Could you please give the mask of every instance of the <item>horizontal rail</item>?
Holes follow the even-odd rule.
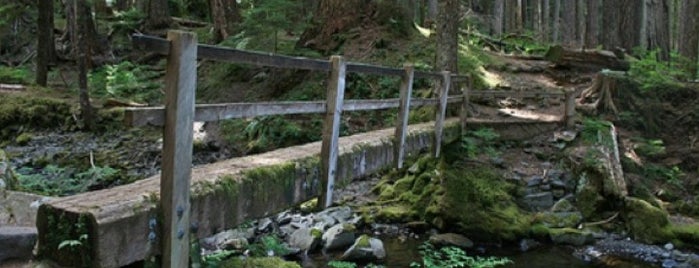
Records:
[[[330,71],[330,61],[300,57],[295,57],[280,55],[269,53],[257,52],[200,44],[197,53],[197,58],[216,61],[249,64],[257,66],[262,66],[291,69],[298,69],[322,71]],[[132,40],[135,48],[163,55],[167,55],[171,46],[167,39],[151,36],[137,34],[132,36]],[[381,75],[385,75],[400,76],[404,73],[403,69],[351,62],[347,62],[347,72],[363,73]],[[422,78],[441,79],[441,74],[436,72],[416,71],[415,78]],[[452,75],[456,82],[466,80],[468,76],[458,75]]]
[[[249,64],[259,66],[268,66],[280,68],[295,69],[326,71],[330,71],[330,63],[326,60],[320,60],[301,57],[296,57],[276,55],[269,53],[265,53],[248,51],[200,44],[197,49],[197,58],[216,61],[240,63]],[[135,48],[149,51],[163,55],[168,55],[170,44],[167,39],[142,35],[133,35],[132,38]]]
[[[259,116],[301,114],[316,114],[326,112],[326,101],[289,101],[287,102],[232,103],[220,104],[197,104],[195,110],[194,121],[201,122],[208,122],[239,118],[247,118]],[[125,124],[129,126],[140,126],[149,125],[160,126],[164,124],[164,107],[160,106],[158,107],[132,107],[124,108],[125,118]],[[379,110],[395,108],[399,108],[399,99],[395,98],[391,99],[371,100],[345,100],[343,103],[343,111],[358,111]],[[413,99],[411,102],[411,108],[423,106],[438,105],[439,99]],[[455,96],[448,99],[449,104],[462,101],[462,96]]]
[[[404,70],[402,69],[386,67],[359,63],[349,62],[346,67],[347,72],[364,73],[380,75],[384,75],[401,76],[404,74]]]

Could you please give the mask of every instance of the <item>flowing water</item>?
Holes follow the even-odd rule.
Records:
[[[490,249],[485,254],[489,256],[506,257],[512,260],[512,264],[497,267],[508,268],[585,268],[597,267],[601,268],[605,267],[624,268],[651,268],[656,266],[644,263],[641,263],[618,259],[610,260],[605,264],[585,262],[572,255],[572,249],[559,246],[544,246],[537,249],[526,252],[520,252],[517,248],[501,249]],[[419,262],[421,258],[418,248],[424,241],[411,239],[405,241],[401,241],[395,238],[382,238],[387,252],[387,259],[381,264],[388,268],[399,268],[410,267],[411,262]],[[326,267],[328,261],[339,258],[338,255],[330,254],[328,255],[315,255],[310,257],[310,259],[303,262],[303,266],[308,268],[313,267],[319,268]]]

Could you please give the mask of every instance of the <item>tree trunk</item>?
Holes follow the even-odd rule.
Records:
[[[575,0],[561,0],[560,5],[560,22],[561,41],[560,43],[565,46],[573,48],[578,45],[576,40],[577,36],[576,25],[577,21],[576,19],[577,13]]]
[[[542,7],[542,32],[543,40],[546,41],[550,41],[551,35],[551,17],[550,0],[543,0]]]
[[[459,0],[442,0],[439,5],[439,12],[437,22],[437,44],[436,67],[437,71],[449,71],[453,73],[457,73],[458,43],[459,7]]]
[[[233,33],[235,25],[241,21],[241,18],[236,0],[209,0],[210,15],[214,25],[214,42],[218,43],[229,37]]]
[[[437,19],[437,18],[439,10],[438,4],[439,6],[438,0],[426,0],[427,4],[426,6],[427,8],[427,13],[423,26],[428,27],[432,25]]]
[[[75,60],[78,55],[78,53],[76,45],[78,41],[78,36],[77,31],[81,31],[76,27],[84,27],[82,34],[84,39],[85,45],[88,49],[89,53],[85,54],[88,59],[87,65],[92,66],[92,57],[96,55],[101,55],[105,49],[101,46],[92,15],[91,7],[86,3],[79,3],[83,0],[65,0],[65,6],[66,20],[69,22],[66,26],[66,34],[68,35],[70,42],[70,51],[67,56]],[[79,21],[86,24],[84,25],[69,23],[72,21]]]
[[[620,1],[616,0],[611,1],[602,1],[602,25],[604,25],[604,29],[602,32],[602,44],[606,50],[613,50],[621,46],[620,36],[619,32],[620,18],[621,14],[619,14],[620,9]]]
[[[645,17],[644,24],[645,26],[644,37],[641,41],[641,45],[647,49],[659,49],[659,53],[658,55],[660,60],[666,61],[670,59],[670,34],[669,9],[668,0],[645,0],[645,8],[646,12],[644,12]]]
[[[492,27],[492,35],[496,37],[500,37],[503,33],[503,22],[505,14],[504,12],[505,8],[504,4],[504,0],[494,0],[493,6]]]
[[[681,0],[680,5],[680,14],[678,50],[681,56],[685,57],[690,60],[690,65],[687,69],[694,78],[697,73],[697,60],[699,57],[698,53],[699,47],[699,18],[697,14],[699,14],[699,1],[693,0]]]
[[[640,45],[640,34],[641,17],[643,0],[619,0],[620,4],[620,9],[617,11],[620,15],[620,22],[618,31],[621,35],[620,37],[621,45],[627,52],[631,52],[633,48]]]
[[[149,29],[154,30],[167,28],[171,24],[171,19],[169,13],[168,4],[168,0],[149,0],[148,3],[147,14],[146,27]]]
[[[363,0],[337,0],[335,1],[320,1],[319,5],[314,14],[312,25],[305,30],[298,41],[297,46],[309,48],[327,53],[336,50],[343,42],[334,37],[334,35],[356,26],[362,22],[364,18],[363,14],[372,14],[373,7],[370,2]]]
[[[505,24],[504,27],[505,27],[504,31],[506,34],[511,33],[516,33],[518,32],[517,23],[517,12],[518,8],[517,3],[518,0],[505,0],[505,15],[504,20]]]
[[[554,0],[554,12],[552,16],[553,26],[552,41],[555,42],[561,42],[559,34],[561,29],[560,16],[561,18],[561,1],[564,1],[562,0]]]
[[[54,26],[53,11],[54,13],[53,1],[38,0],[38,29],[37,33],[38,37],[37,52],[37,65],[36,82],[38,85],[45,86],[47,85],[47,77],[49,69],[49,63],[54,61],[55,51],[53,29],[54,31]]]
[[[586,3],[587,4],[586,9],[585,39],[584,43],[586,48],[593,48],[599,45],[600,16],[600,4],[601,0],[587,0]]]
[[[84,0],[68,0],[72,6],[74,17],[69,22],[74,30],[71,38],[76,58],[76,62],[78,66],[78,81],[81,115],[85,128],[89,130],[93,129],[94,125],[94,116],[90,102],[89,97],[87,77],[89,56],[90,56],[90,47],[87,41],[90,29],[89,25],[92,19],[91,12],[85,13],[85,9],[89,11],[89,7]]]

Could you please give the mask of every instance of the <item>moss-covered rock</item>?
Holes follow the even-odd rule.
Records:
[[[625,210],[624,211],[624,216],[627,229],[632,235],[635,240],[645,243],[661,243],[666,242],[672,239],[672,233],[670,229],[670,224],[668,217],[668,213],[662,209],[654,206],[644,200],[632,197],[627,197],[624,201]]]
[[[4,95],[0,100],[0,126],[4,126],[0,130],[0,138],[6,138],[16,135],[15,131],[21,128],[48,128],[61,126],[71,122],[71,104],[65,101],[59,99],[42,97],[20,94],[12,94],[10,95]]]
[[[566,244],[571,245],[580,246],[594,242],[594,238],[591,232],[570,228],[550,228],[549,231],[550,238],[554,243],[561,244]]]
[[[375,214],[375,219],[380,222],[393,223],[399,223],[408,222],[414,219],[415,214],[412,211],[408,206],[401,204],[395,205],[387,206],[380,208],[376,215]]]
[[[234,257],[221,263],[219,267],[224,268],[267,268],[271,267],[282,268],[301,268],[301,266],[294,262],[286,261],[280,258],[276,257],[250,258],[243,259]]]
[[[692,223],[694,224],[673,225],[671,228],[672,233],[677,239],[686,244],[695,245],[699,245],[699,223]]]
[[[531,216],[520,209],[513,200],[511,193],[514,189],[514,185],[509,184],[490,169],[479,167],[444,169],[443,187],[445,192],[442,198],[436,198],[434,206],[438,207],[438,215],[448,225],[459,229],[469,236],[478,239],[496,239],[513,240],[527,233],[531,224]]]
[[[0,190],[4,189],[9,190],[17,190],[19,187],[19,182],[11,168],[9,160],[4,150],[0,149]]]
[[[583,218],[581,212],[544,212],[536,215],[536,219],[543,224],[548,227],[553,228],[563,228],[565,227],[574,228],[582,222]]]
[[[576,193],[575,197],[576,199],[576,205],[582,214],[584,218],[589,219],[594,217],[600,208],[604,206],[605,198],[600,194],[600,190],[598,184],[588,178],[587,174],[583,172],[580,176]]]

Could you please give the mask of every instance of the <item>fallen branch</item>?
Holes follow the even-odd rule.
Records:
[[[580,228],[594,226],[599,225],[606,224],[612,221],[619,216],[619,212],[616,212],[614,215],[607,219],[599,221],[593,222],[587,222],[580,225]]]
[[[208,22],[196,21],[183,18],[176,17],[172,17],[172,20],[181,26],[190,27],[194,27],[196,28],[201,27],[205,27],[210,25]]]

